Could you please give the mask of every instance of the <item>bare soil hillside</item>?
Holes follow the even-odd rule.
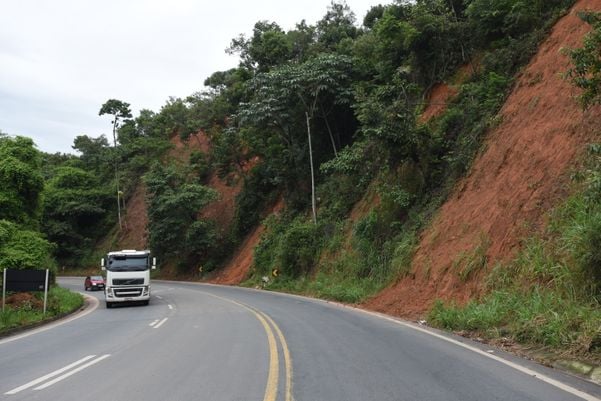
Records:
[[[236,251],[233,256],[224,267],[219,269],[214,276],[207,281],[215,284],[234,285],[240,284],[247,276],[253,263],[254,248],[257,246],[266,228],[262,225],[258,225],[246,238],[241,245]]]
[[[141,181],[137,186],[132,196],[127,201],[123,216],[123,227],[119,234],[118,241],[118,249],[146,249],[148,238],[148,219],[146,203],[146,187]]]
[[[499,116],[500,124],[489,132],[483,148],[476,159],[468,176],[461,181],[423,234],[412,264],[412,273],[367,302],[362,306],[385,313],[407,317],[417,317],[426,313],[436,299],[451,300],[462,303],[482,293],[482,279],[487,270],[497,262],[510,260],[520,248],[520,240],[545,226],[545,213],[564,198],[571,168],[601,122],[599,110],[584,115],[574,97],[577,93],[562,75],[571,65],[561,49],[579,46],[589,27],[577,17],[576,12],[583,9],[601,10],[601,0],[579,0],[569,14],[558,22],[535,56],[519,77]]]
[[[265,231],[264,225],[260,225],[250,232],[231,258],[224,267],[218,270],[208,281],[217,284],[236,285],[241,283],[247,277],[253,263],[254,249],[259,243],[262,235]],[[276,204],[271,209],[267,215],[279,214],[284,207],[284,201],[281,197]]]
[[[124,212],[124,223],[123,228],[118,238],[118,249],[145,249],[148,245],[148,232],[147,228],[148,220],[145,198],[146,194],[145,186],[140,181],[132,196],[128,199]],[[219,200],[208,206],[200,212],[203,217],[215,219],[220,229],[225,232],[229,227],[233,218],[235,199],[241,188],[241,184],[237,181],[233,184],[224,181],[213,173],[209,178],[208,186],[219,192]],[[210,141],[202,131],[190,136],[187,141],[182,141],[178,134],[170,138],[173,146],[168,155],[169,159],[183,162],[188,160],[192,151],[196,150],[206,153],[210,150]]]
[[[225,179],[220,178],[216,173],[211,173],[208,181],[207,186],[216,190],[219,194],[219,199],[204,208],[200,213],[203,218],[215,220],[220,231],[223,233],[227,232],[233,220],[235,209],[235,199],[242,188],[242,179],[235,174],[231,174]],[[180,160],[188,160],[192,151],[196,150],[206,154],[209,152],[211,144],[207,135],[201,131],[196,134],[191,135],[188,141],[184,142],[177,136],[172,139],[175,147],[172,151],[171,157]]]

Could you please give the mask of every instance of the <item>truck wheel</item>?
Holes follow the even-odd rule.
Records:
[[[142,301],[142,305],[146,306],[149,305],[149,300],[144,300],[146,301]]]
[[[111,302],[106,302],[106,308],[112,308],[112,306],[113,306]]]

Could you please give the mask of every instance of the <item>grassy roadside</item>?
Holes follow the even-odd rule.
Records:
[[[20,293],[7,296],[7,302],[5,312],[0,311],[0,336],[4,335],[18,329],[36,325],[45,321],[50,321],[74,311],[83,306],[83,295],[72,292],[66,289],[54,286],[48,291],[47,310],[46,316],[43,313],[43,293]]]
[[[488,293],[481,299],[472,301],[464,306],[437,302],[427,320],[434,326],[455,331],[464,331],[481,338],[492,341],[507,341],[559,353],[566,357],[577,357],[601,364],[601,249],[601,204],[597,201],[601,195],[601,162],[598,145],[591,145],[591,158],[583,173],[577,175],[583,183],[576,193],[550,214],[549,227],[540,237],[528,239],[519,255],[509,264],[495,266],[488,278]]]

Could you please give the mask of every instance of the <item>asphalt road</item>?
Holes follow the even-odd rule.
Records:
[[[97,298],[85,314],[41,329],[0,340],[0,400],[114,400],[297,401],[464,401],[479,400],[550,401],[601,400],[601,387],[478,344],[419,326],[329,303],[298,297],[238,288],[167,282],[153,282],[150,306],[126,306],[106,309],[102,292],[87,293]],[[83,291],[83,279],[63,278],[58,281],[65,287]]]

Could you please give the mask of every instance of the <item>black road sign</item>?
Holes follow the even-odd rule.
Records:
[[[24,270],[6,269],[6,275],[5,290],[14,292],[37,291],[45,291],[46,279],[46,270],[34,270],[32,269]]]

